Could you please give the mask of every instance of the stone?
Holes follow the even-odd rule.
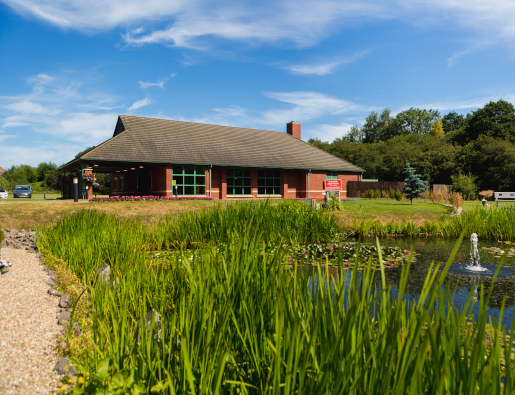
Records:
[[[62,294],[60,298],[59,307],[63,308],[67,308],[72,306],[72,304],[70,300],[70,296],[67,294]]]
[[[63,311],[65,312],[61,312],[58,317],[58,325],[65,325],[71,321],[70,317],[71,315],[72,314],[68,311]]]
[[[76,367],[72,364],[70,359],[67,357],[61,357],[55,366],[53,370],[57,372],[60,376],[64,376],[71,377],[76,375]]]
[[[162,338],[161,329],[161,323],[160,316],[158,312],[154,310],[148,312],[145,316],[146,325],[147,331],[147,335],[151,335],[150,334],[152,323],[154,320],[154,331],[156,332],[154,335],[154,339],[161,343]],[[139,330],[140,332],[141,323],[138,319],[138,326],[137,330],[138,334],[138,342],[140,341],[140,337]]]
[[[10,271],[10,267],[5,267],[1,270],[1,274],[6,274]]]
[[[56,296],[60,297],[62,294],[62,293],[52,288],[51,287],[48,291],[48,294],[52,296]]]
[[[97,279],[102,282],[107,283],[109,282],[110,274],[110,266],[106,264],[102,264],[97,270],[96,272],[97,276]]]
[[[50,279],[48,280],[47,280],[46,284],[51,287],[53,287],[57,284],[51,279]]]

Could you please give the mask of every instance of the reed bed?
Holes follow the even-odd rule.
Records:
[[[380,270],[374,270],[371,262],[365,267],[346,270],[341,258],[336,261],[336,268],[316,261],[311,271],[284,264],[285,251],[280,247],[272,252],[266,250],[266,240],[273,238],[304,241],[318,236],[297,227],[321,226],[323,215],[285,205],[243,207],[230,214],[216,210],[193,217],[187,213],[175,223],[163,219],[161,233],[155,228],[144,229],[138,222],[120,221],[110,216],[87,212],[68,217],[57,226],[45,228],[38,237],[39,246],[47,254],[64,259],[86,286],[85,298],[89,298],[92,352],[71,356],[85,379],[74,388],[74,393],[259,394],[349,394],[454,393],[458,394],[511,393],[515,390],[515,377],[512,372],[513,328],[506,339],[500,321],[490,322],[487,312],[488,290],[480,292],[479,313],[474,317],[472,310],[472,294],[462,311],[452,307],[452,291],[442,283],[452,261],[452,255],[440,275],[436,266],[430,269],[418,302],[402,298],[409,273],[410,262],[402,270],[401,281],[395,294],[386,283],[384,265],[380,258]],[[183,248],[196,243],[207,245],[201,259],[178,259],[165,269],[145,259],[144,250],[169,244]],[[96,281],[93,271],[103,262],[111,263],[115,284]],[[226,245],[221,249],[214,246],[218,236]],[[255,211],[270,214],[269,218],[258,218]]]
[[[373,221],[365,219],[360,221],[356,221],[346,230],[366,235],[391,236],[458,238],[464,231],[466,236],[470,236],[473,233],[477,233],[479,238],[495,240],[515,240],[515,210],[510,208],[476,208],[470,211],[464,212],[459,216],[454,217],[444,216],[436,221],[428,221],[421,225],[417,225],[409,221],[405,221],[402,223],[391,222],[383,225],[380,221]]]

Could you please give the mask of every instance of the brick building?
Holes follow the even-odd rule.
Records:
[[[64,172],[63,197],[71,196],[70,174],[78,175],[80,195],[91,198],[92,188],[87,176],[92,173],[111,173],[111,195],[145,195],[212,196],[217,199],[296,198],[320,198],[324,189],[324,180],[329,179],[342,179],[341,197],[346,197],[346,186],[348,181],[361,181],[363,169],[301,141],[301,123],[293,122],[287,123],[287,133],[170,120],[120,115],[112,138],[92,150],[62,166],[60,170]]]

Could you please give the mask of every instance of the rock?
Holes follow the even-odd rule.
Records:
[[[5,267],[1,270],[1,274],[7,274],[10,270],[10,268],[9,267]]]
[[[58,325],[65,325],[70,322],[70,318],[71,314],[69,311],[63,311],[65,312],[61,312],[58,317]]]
[[[51,287],[48,291],[48,294],[52,296],[56,296],[60,297],[62,294],[62,293],[52,288]]]
[[[55,366],[53,370],[57,372],[60,376],[64,376],[71,377],[76,375],[76,367],[72,364],[70,359],[67,357],[61,357]]]
[[[62,294],[60,298],[59,307],[63,308],[67,308],[72,306],[69,295],[67,294]]]
[[[82,331],[82,329],[80,325],[76,322],[74,322],[72,328],[74,333],[77,337]]]
[[[47,280],[46,284],[51,287],[53,287],[57,284],[51,279],[50,279],[48,280]]]
[[[54,280],[55,282],[56,276],[55,274],[54,274],[49,274],[50,279]]]
[[[109,282],[110,272],[110,266],[106,264],[104,264],[98,268],[96,272],[97,276],[97,280],[102,282],[107,283]]]
[[[148,312],[145,316],[146,325],[147,331],[147,335],[150,335],[152,325],[154,326],[154,339],[161,343],[162,338],[161,329],[161,323],[160,316],[158,312],[154,310]],[[137,334],[138,342],[140,341],[140,337],[139,330],[140,332],[141,323],[139,319],[138,321]],[[152,321],[154,322],[153,325]]]

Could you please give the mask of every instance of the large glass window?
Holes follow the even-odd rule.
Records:
[[[177,189],[177,195],[206,195],[206,178],[205,167],[199,166],[173,166],[173,179],[176,183]]]
[[[114,191],[117,191],[118,189],[118,178],[115,178],[114,181]]]
[[[227,169],[227,195],[252,195],[252,178],[251,171],[249,170],[231,169]]]
[[[257,178],[258,186],[258,195],[281,195],[281,170],[258,170],[258,180]]]
[[[333,179],[338,179],[338,172],[336,171],[327,171],[326,174],[326,179],[330,180]]]

